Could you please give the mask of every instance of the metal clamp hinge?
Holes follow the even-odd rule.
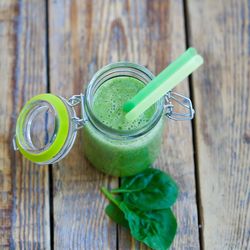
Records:
[[[166,111],[166,116],[169,118],[173,120],[181,121],[185,120],[189,120],[193,119],[195,112],[193,108],[191,100],[189,98],[177,93],[173,92],[168,92],[165,96],[165,103],[164,107]],[[175,112],[174,109],[173,101],[180,105],[183,108],[187,110],[187,112]]]
[[[18,151],[19,149],[16,142],[16,136],[15,134],[12,140],[12,143],[14,151]]]
[[[76,127],[77,130],[83,127],[87,120],[87,119],[85,115],[84,99],[84,95],[82,94],[78,95],[75,95],[68,99],[67,102],[68,105],[73,108],[79,104],[81,104],[81,118],[77,117],[76,115],[71,118],[71,120],[75,123]]]

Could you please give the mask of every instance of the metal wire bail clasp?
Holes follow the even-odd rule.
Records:
[[[193,119],[195,111],[194,111],[191,100],[189,98],[177,93],[169,91],[165,96],[165,103],[164,107],[166,111],[166,116],[171,119],[174,120],[178,121],[189,120]],[[172,102],[176,102],[178,104],[183,108],[187,110],[187,112],[175,112],[174,109],[175,107]]]
[[[83,127],[87,120],[86,116],[85,116],[84,99],[84,95],[82,94],[78,95],[75,95],[70,98],[67,100],[67,104],[73,108],[79,104],[81,104],[81,118],[80,118],[75,115],[71,118],[74,123],[76,124],[76,128],[77,130]]]

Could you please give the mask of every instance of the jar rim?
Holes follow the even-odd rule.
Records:
[[[155,76],[144,66],[126,61],[119,61],[121,62],[112,63],[107,65],[103,67],[95,73],[87,87],[85,94],[85,103],[84,103],[88,121],[100,132],[114,139],[123,139],[124,137],[129,138],[135,138],[145,134],[155,127],[158,122],[162,116],[164,107],[164,98],[162,98],[156,102],[156,110],[150,120],[143,126],[139,128],[131,130],[120,130],[111,128],[98,119],[92,110],[91,103],[91,96],[93,95],[93,91],[97,90],[95,86],[99,78],[103,76],[106,73],[113,70],[119,70],[126,69],[132,72],[132,70],[138,71],[138,74],[141,73],[147,78],[147,82],[142,81],[145,85],[152,80]],[[132,77],[134,76],[129,76]]]
[[[68,135],[70,134],[72,122],[71,122],[67,107],[62,99],[58,96],[46,93],[35,96],[28,101],[24,106],[18,117],[16,127],[16,140],[17,146],[21,153],[28,159],[39,164],[41,163],[54,162],[54,158],[58,158],[61,153],[63,148],[67,145]],[[32,151],[30,147],[25,146],[32,143],[30,128],[32,124],[33,119],[36,119],[36,116],[30,115],[39,110],[39,106],[42,103],[54,110],[54,116],[57,121],[55,127],[58,128],[54,130],[50,138],[48,146],[41,148],[35,148]]]

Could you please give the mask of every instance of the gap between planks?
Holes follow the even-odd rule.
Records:
[[[196,199],[197,205],[198,221],[198,225],[199,239],[200,249],[203,250],[204,249],[204,245],[203,224],[204,220],[203,219],[203,213],[201,197],[200,188],[200,180],[199,165],[197,156],[198,152],[197,147],[197,142],[196,137],[197,133],[196,126],[196,122],[194,118],[191,122],[192,131],[192,135],[194,158],[194,167],[195,181]],[[187,7],[187,0],[183,0],[183,12],[184,20],[185,42],[187,50],[190,46],[191,46],[189,38],[190,29],[190,25],[188,12]],[[193,84],[193,80],[192,75],[188,77],[188,82],[190,93],[190,98],[192,102],[195,109],[195,102]]]
[[[54,250],[54,212],[53,193],[53,173],[52,169],[53,165],[51,164],[48,165],[49,169],[49,207],[50,233],[50,249],[53,250]],[[46,43],[46,66],[47,86],[47,90],[46,88],[47,93],[50,93],[51,92],[50,87],[50,55],[49,36],[49,0],[45,0],[45,31],[46,39],[45,37]]]

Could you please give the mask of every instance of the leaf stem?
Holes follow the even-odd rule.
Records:
[[[108,190],[107,188],[103,187],[102,186],[101,190],[106,197],[112,202],[119,207],[120,203],[120,202],[116,200]]]
[[[129,193],[141,191],[143,189],[136,189],[132,190],[126,189],[121,189],[117,188],[119,189],[113,189],[110,191],[112,194],[121,193]]]

